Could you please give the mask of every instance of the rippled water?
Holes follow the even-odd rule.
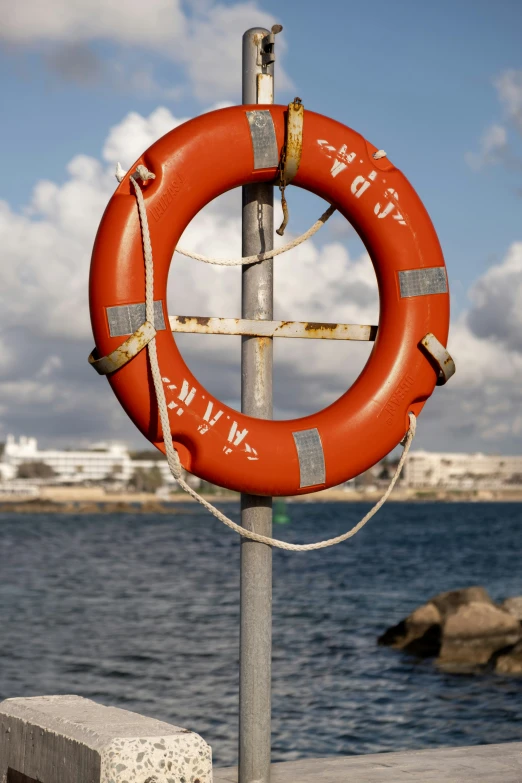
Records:
[[[237,728],[239,539],[194,505],[175,507],[172,516],[117,515],[107,516],[0,515],[0,698],[43,694],[74,693],[163,719],[200,732],[212,745],[216,765],[236,763]],[[521,593],[522,504],[389,504],[357,537],[338,547],[308,554],[274,552],[273,760],[517,740],[522,738],[522,680],[495,675],[457,676],[438,672],[429,661],[421,662],[375,644],[378,634],[431,595],[444,590],[482,583],[496,599]],[[289,504],[290,526],[275,528],[280,535],[294,541],[309,541],[340,534],[367,510],[364,504]],[[239,508],[231,503],[226,510],[237,518]]]

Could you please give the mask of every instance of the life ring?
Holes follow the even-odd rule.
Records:
[[[275,181],[279,152],[284,144],[286,106],[237,106],[208,113],[181,125],[152,145],[139,159],[156,177],[142,184],[154,254],[157,352],[165,384],[173,442],[184,468],[207,481],[234,490],[266,496],[297,495],[335,486],[367,470],[392,450],[408,431],[408,411],[418,415],[437,384],[438,369],[421,345],[428,333],[445,347],[449,328],[449,296],[445,263],[437,235],[423,204],[403,174],[385,157],[374,157],[378,150],[356,132],[331,119],[309,111],[305,111],[301,163],[292,183],[313,192],[335,206],[352,223],[368,250],[375,269],[380,297],[379,329],[371,355],[358,379],[337,401],[321,411],[300,419],[276,421],[253,419],[226,406],[201,385],[184,362],[170,329],[166,305],[167,276],[176,244],[188,223],[206,204],[224,192],[243,184]],[[142,239],[134,192],[127,174],[108,204],[95,239],[90,276],[90,312],[98,355],[111,354],[144,319],[145,283]],[[142,351],[107,379],[128,416],[151,443],[164,452],[161,428],[146,351]]]

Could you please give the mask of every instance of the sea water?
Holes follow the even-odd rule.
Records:
[[[377,636],[437,592],[482,584],[495,600],[522,593],[522,504],[390,503],[354,538],[336,547],[311,553],[274,552],[273,637],[273,761],[337,754],[355,754],[522,740],[522,679],[488,673],[471,676],[448,675],[437,670],[431,661],[421,661],[376,644]],[[239,538],[194,504],[176,504],[170,514],[28,515],[0,514],[0,698],[72,693],[162,719],[199,732],[211,744],[216,765],[232,765],[237,761]],[[292,542],[308,542],[339,534],[354,524],[367,510],[366,504],[289,503],[290,523],[274,531]],[[233,503],[221,506],[237,520],[240,509]]]

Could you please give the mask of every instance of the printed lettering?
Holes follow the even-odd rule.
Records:
[[[360,175],[355,177],[351,185],[351,192],[357,197],[355,198],[360,198],[363,194],[370,186],[372,181],[376,179],[377,175],[377,171],[373,171],[369,174],[367,180],[364,176]]]
[[[178,195],[182,188],[185,182],[184,177],[178,173],[175,177],[174,181],[167,186],[165,191],[154,206],[150,210],[155,221],[158,222],[163,217],[171,203],[174,201],[174,197]]]
[[[407,374],[401,381],[395,389],[393,393],[386,403],[382,412],[386,412],[388,416],[385,423],[391,426],[393,417],[399,408],[402,408],[404,399],[407,398],[407,394],[414,382],[413,376]]]
[[[191,387],[189,391],[189,385],[187,381],[183,380],[182,388],[178,397],[181,401],[185,403],[186,406],[190,405],[196,393],[196,387]]]
[[[223,414],[223,410],[218,410],[215,415],[211,418],[213,410],[214,405],[212,401],[209,401],[203,418],[206,423],[198,425],[198,431],[203,435],[208,431],[210,427],[213,427]]]
[[[397,205],[394,201],[390,200],[381,212],[381,205],[378,201],[374,208],[374,212],[379,219],[385,219],[395,208],[396,212],[393,216],[393,219],[397,220],[400,225],[406,225],[402,215],[399,211]],[[393,188],[388,188],[385,193],[390,194],[391,199],[395,199],[397,201],[399,198],[398,194]]]

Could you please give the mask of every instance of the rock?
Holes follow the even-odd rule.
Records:
[[[437,663],[444,668],[463,665],[470,666],[485,665],[497,651],[516,644],[521,637],[521,627],[519,621],[509,613],[487,602],[471,601],[470,603],[462,605],[446,617],[442,630],[442,643]]]
[[[519,621],[507,612],[493,605],[475,602],[461,607],[448,617],[444,625],[444,638],[467,638],[486,637],[512,633],[520,633]]]
[[[410,615],[408,619],[412,624],[423,625],[441,624],[441,615],[434,603],[431,601],[419,607]]]
[[[387,630],[378,640],[378,644],[404,650],[420,657],[432,657],[437,655],[440,647],[441,627],[441,616],[439,611],[431,601],[418,608],[404,620]]]
[[[508,598],[502,603],[501,608],[503,609],[513,616],[521,622],[522,622],[522,596],[515,596],[517,597]]]
[[[514,672],[519,664],[518,642],[522,640],[522,597],[507,599],[501,607],[496,606],[485,589],[479,585],[436,595],[395,626],[390,627],[378,638],[378,644],[389,646],[423,657],[435,657],[437,665],[447,670],[475,669],[487,665],[501,667],[513,667]]]
[[[495,671],[502,674],[522,674],[522,641],[520,641],[510,650],[505,653],[498,656],[495,663]],[[512,599],[514,600],[521,600],[520,599]]]
[[[420,657],[435,657],[439,654],[441,643],[441,628],[446,618],[461,607],[473,602],[495,605],[485,589],[479,586],[467,588],[440,593],[418,608],[410,615],[396,625],[391,627],[379,637],[378,644],[404,650]]]
[[[445,619],[461,607],[473,603],[482,603],[496,606],[485,589],[480,586],[472,586],[472,587],[440,593],[430,600],[436,607],[440,613],[443,619]]]

